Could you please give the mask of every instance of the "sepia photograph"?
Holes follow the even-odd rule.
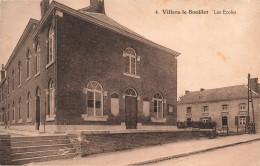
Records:
[[[1,72],[0,85],[0,165],[26,165],[30,166],[47,165],[156,165],[197,166],[260,166],[260,15],[260,0],[88,0],[0,0],[0,68]]]

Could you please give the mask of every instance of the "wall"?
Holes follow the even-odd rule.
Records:
[[[95,125],[99,124],[118,125],[125,122],[124,108],[125,109],[123,94],[127,88],[134,88],[137,92],[140,100],[138,100],[138,122],[147,125],[176,125],[177,77],[177,61],[174,56],[160,50],[137,41],[118,34],[109,30],[71,16],[63,12],[63,17],[57,17],[58,41],[57,45],[58,53],[57,67],[58,77],[57,116],[58,124],[62,125],[67,124],[90,124]],[[108,120],[105,122],[92,122],[84,121],[80,116],[85,112],[86,104],[85,93],[83,90],[89,81],[96,81],[100,83],[107,94],[104,98],[104,115],[108,115]],[[137,74],[141,78],[134,78],[123,75],[125,64],[125,59],[122,52],[128,47],[134,48],[140,58],[140,62],[137,62]],[[155,123],[151,122],[151,116],[153,113],[153,107],[152,98],[156,92],[161,92],[166,100],[164,107],[164,115],[167,119],[166,123]],[[110,105],[110,97],[113,93],[117,93],[120,97],[120,111],[118,116],[114,116],[111,112]],[[143,116],[142,109],[142,101],[144,97],[148,97],[150,102],[150,115],[147,117]],[[167,108],[167,104],[174,104],[174,112],[168,115]]]
[[[186,115],[187,107],[191,107],[191,112],[192,116],[191,117],[192,121],[200,121],[200,118],[204,116],[202,116],[203,110],[203,106],[208,106],[209,109],[208,114],[209,112],[209,117],[211,117],[211,121],[212,121],[216,122],[217,126],[217,128],[221,129],[222,125],[222,116],[224,116],[225,115],[221,113],[222,111],[222,105],[227,103],[228,107],[228,115],[227,113],[228,119],[228,124],[231,131],[237,131],[237,127],[235,124],[235,116],[239,116],[239,104],[242,103],[246,103],[246,111],[247,109],[247,98],[243,100],[224,101],[220,102],[203,103],[193,104],[186,104],[178,105],[178,111],[177,120],[180,121],[186,121]],[[255,120],[256,123],[257,121],[257,130],[259,130],[259,113],[260,107],[259,102],[260,98],[255,98],[253,102],[254,102]],[[239,126],[239,131],[243,131],[245,130],[245,126]],[[250,121],[253,120],[252,117],[251,104],[250,107]]]
[[[43,130],[43,126],[45,119],[47,100],[46,91],[48,88],[48,83],[51,77],[55,82],[55,61],[51,66],[47,67],[48,45],[49,44],[45,42],[48,38],[49,27],[52,22],[52,18],[48,19],[38,35],[34,41],[32,34],[38,25],[34,24],[32,25],[28,34],[26,38],[19,48],[14,57],[6,69],[6,78],[9,78],[9,94],[7,98],[5,106],[8,112],[8,104],[9,106],[9,117],[10,119],[8,123],[11,127],[14,126],[28,126],[28,128],[35,128],[36,118],[36,95],[37,87],[39,87],[40,95],[40,119],[41,123],[40,130]],[[36,75],[36,44],[39,43],[41,48],[40,55],[40,73]],[[27,72],[26,59],[28,49],[31,53],[30,64],[30,76],[27,80]],[[31,108],[30,115],[31,121],[27,121],[27,99],[28,93],[29,91],[31,96],[30,107]],[[21,109],[21,116],[22,122],[19,122],[18,117],[18,110],[19,100],[20,96],[22,100]],[[21,63],[21,86],[19,86],[18,75],[18,66],[19,60]],[[12,113],[13,101],[15,102],[15,121],[12,121],[13,111]],[[12,70],[14,70],[14,91],[12,91],[12,85],[11,81],[12,75]],[[54,124],[54,121],[50,122],[46,122],[47,125]]]
[[[6,165],[10,164],[11,160],[11,140],[10,135],[0,134],[0,164],[2,165]]]

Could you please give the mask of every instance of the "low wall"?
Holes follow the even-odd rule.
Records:
[[[83,131],[77,134],[72,132],[68,134],[71,141],[74,145],[77,150],[79,155],[83,156],[100,153],[117,151],[135,148],[140,147],[157,145],[176,142],[181,141],[195,139],[199,139],[202,137],[212,137],[215,132],[207,130],[208,131],[131,131],[125,130],[128,132],[114,132],[110,133],[109,131],[100,131],[96,133],[92,131]]]
[[[2,134],[0,134],[0,164],[2,165],[6,165],[10,164],[11,160],[11,142],[10,135]]]

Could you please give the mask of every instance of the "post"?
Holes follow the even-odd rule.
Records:
[[[250,106],[249,108],[250,98],[249,97],[250,93],[249,95],[250,87],[250,74],[248,74],[248,116],[247,117],[246,128],[249,133],[248,129],[249,125],[249,110]]]

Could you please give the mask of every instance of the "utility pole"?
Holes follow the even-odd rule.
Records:
[[[253,124],[251,124],[252,133],[255,133],[255,120],[254,113],[253,100],[252,91],[250,81],[250,74],[248,74],[248,111],[247,126],[248,129],[250,117],[249,114],[250,103],[251,101],[252,114],[253,120]]]

